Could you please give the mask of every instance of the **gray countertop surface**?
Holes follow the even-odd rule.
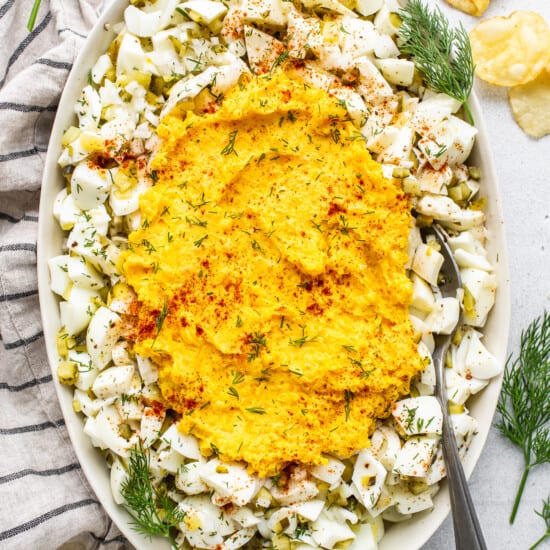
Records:
[[[476,80],[475,90],[482,107],[496,167],[504,213],[511,281],[511,314],[510,336],[507,345],[508,353],[517,354],[521,331],[535,318],[550,308],[550,135],[537,140],[529,137],[515,124],[508,101],[508,89],[495,87]],[[545,531],[545,523],[533,510],[542,508],[542,501],[550,495],[550,464],[538,466],[531,471],[515,523],[511,526],[508,520],[523,469],[523,458],[520,450],[503,437],[496,428],[492,427],[480,459],[470,479],[472,495],[489,550],[528,549]],[[550,0],[494,0],[481,19],[496,16],[505,16],[516,10],[528,10],[540,13],[550,25]],[[421,550],[444,550],[454,548],[453,526],[450,516]],[[438,3],[454,24],[460,20],[469,32],[480,20]],[[537,548],[550,548],[550,538]]]

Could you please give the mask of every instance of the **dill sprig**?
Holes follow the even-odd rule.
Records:
[[[542,510],[534,512],[541,517],[545,522],[546,526],[546,530],[544,534],[535,542],[535,544],[530,547],[529,550],[533,550],[538,546],[545,540],[550,537],[550,495],[544,502],[543,500],[543,505]]]
[[[151,345],[152,349],[162,329],[165,320],[168,314],[168,302],[166,299],[161,310],[155,320],[156,330],[156,334]]]
[[[41,0],[34,0],[34,1],[29,18],[27,24],[27,28],[29,32],[33,31],[39,9],[41,2]]]
[[[185,513],[163,490],[153,485],[150,476],[150,456],[140,443],[131,450],[129,455],[128,476],[123,482],[121,488],[121,493],[126,502],[129,513],[133,520],[132,525],[133,529],[146,537],[161,536],[168,539],[173,548],[178,548],[170,532],[184,519]]]
[[[251,350],[247,356],[248,361],[250,362],[256,359],[259,355],[262,348],[267,348],[267,340],[265,334],[256,331],[256,332],[247,336],[247,343],[251,346]]]
[[[239,130],[234,130],[229,133],[229,137],[227,145],[222,149],[220,153],[223,155],[228,155],[234,152],[236,156],[238,154],[235,150],[235,144],[238,131]]]
[[[412,57],[417,68],[424,78],[427,86],[437,92],[444,93],[461,102],[469,122],[473,124],[473,118],[468,106],[467,101],[473,87],[475,66],[473,60],[469,38],[467,33],[461,23],[458,28],[450,28],[449,23],[442,11],[436,6],[432,12],[421,0],[409,0],[405,7],[399,11],[402,22],[398,32],[401,41],[400,50]]]
[[[550,314],[545,310],[544,314],[535,319],[521,335],[519,356],[514,359],[510,356],[506,364],[501,393],[497,405],[497,409],[501,417],[497,425],[501,433],[522,449],[524,457],[524,469],[510,518],[510,524],[514,521],[529,472],[535,465],[550,462]]]
[[[301,337],[293,340],[291,338],[289,341],[289,345],[295,347],[302,348],[305,344],[309,343],[314,342],[318,339],[318,335],[312,336],[308,336],[305,332],[307,327],[300,325],[301,331]]]

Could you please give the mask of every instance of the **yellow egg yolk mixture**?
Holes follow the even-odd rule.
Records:
[[[411,207],[399,184],[383,177],[380,165],[372,160],[344,105],[324,91],[310,86],[280,69],[271,75],[253,78],[229,92],[216,113],[167,115],[157,131],[162,141],[151,166],[156,183],[140,197],[141,228],[129,235],[129,248],[121,257],[121,267],[129,285],[135,290],[139,306],[134,350],[159,364],[159,387],[168,406],[180,413],[179,430],[197,437],[204,456],[216,453],[225,461],[246,461],[251,472],[272,476],[290,463],[323,464],[327,454],[345,457],[367,446],[377,418],[387,417],[392,403],[409,391],[409,381],[422,367],[408,313],[412,287],[404,269]]]

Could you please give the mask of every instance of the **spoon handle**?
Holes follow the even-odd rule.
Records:
[[[476,514],[460,459],[454,434],[448,415],[443,414],[443,444],[442,449],[445,462],[451,503],[456,550],[486,550],[486,546],[480,525]]]
[[[445,463],[451,502],[456,550],[486,550],[486,546],[480,525],[473,504],[458,451],[455,434],[449,416],[447,402],[444,361],[452,339],[453,333],[444,335],[435,335],[436,346],[433,353],[433,360],[436,373],[435,393],[443,413],[442,451]],[[443,296],[457,296],[457,291],[462,285],[459,268],[456,263],[445,234],[438,226],[434,225],[430,228],[430,233],[435,236],[441,247],[441,252],[444,258],[444,263],[441,269],[444,281],[438,286]],[[462,323],[460,315],[457,326]]]

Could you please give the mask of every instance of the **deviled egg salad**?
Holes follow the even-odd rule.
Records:
[[[440,444],[442,413],[434,395],[433,334],[451,334],[462,310],[464,323],[455,335],[445,363],[449,409],[461,456],[465,455],[478,424],[468,413],[467,400],[502,371],[497,359],[484,347],[482,331],[495,300],[496,276],[485,246],[487,236],[478,168],[466,164],[478,131],[462,117],[461,102],[426,87],[412,60],[399,53],[400,6],[396,0],[303,0],[299,2],[276,0],[159,0],[130,2],[124,12],[124,21],[111,26],[117,36],[90,69],[88,81],[75,105],[75,124],[64,131],[59,164],[67,183],[55,199],[53,214],[67,233],[63,253],[49,260],[52,291],[61,297],[57,376],[61,383],[74,388],[73,409],[83,417],[85,432],[104,454],[110,470],[113,499],[139,518],[127,497],[138,450],[144,456],[153,495],[164,497],[151,503],[161,524],[167,514],[178,520],[168,529],[174,547],[207,549],[268,548],[303,550],[312,548],[374,550],[384,534],[385,522],[400,522],[431,508],[445,470]],[[344,106],[367,150],[382,167],[384,177],[401,186],[415,212],[410,229],[406,269],[413,290],[409,311],[424,369],[411,380],[409,395],[394,402],[388,418],[378,420],[370,441],[350,457],[326,456],[325,463],[311,466],[293,462],[275,476],[259,477],[242,462],[224,463],[215,451],[206,457],[196,437],[178,431],[178,414],[166,406],[158,385],[159,365],[134,351],[127,320],[137,301],[120,268],[119,257],[128,248],[128,236],[143,227],[139,197],[156,183],[157,174],[149,166],[161,142],[156,130],[164,117],[175,110],[210,114],[218,109],[227,93],[252,75],[266,75],[288,63],[307,85],[324,90]],[[442,298],[437,285],[443,258],[434,239],[421,239],[420,227],[436,223],[444,228],[462,276],[463,292],[455,298]],[[153,321],[158,335],[167,312],[161,311]],[[144,534],[161,533],[142,527]]]

